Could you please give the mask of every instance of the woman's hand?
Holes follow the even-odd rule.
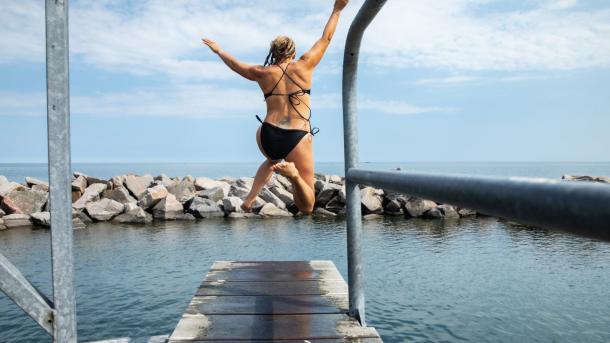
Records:
[[[346,6],[348,4],[349,0],[335,0],[334,9],[335,10],[339,10],[339,11],[343,10]]]
[[[219,44],[214,41],[207,38],[203,38],[202,40],[203,44],[207,45],[212,51],[213,52],[217,54],[220,50],[220,48]]]

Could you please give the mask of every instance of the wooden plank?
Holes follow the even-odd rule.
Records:
[[[336,269],[335,265],[330,261],[319,261],[313,260],[315,261],[216,261],[210,269],[211,270],[234,269],[249,269],[253,268],[262,270],[269,269],[277,271],[283,270],[284,271],[304,271],[330,269]]]
[[[314,315],[184,315],[172,335],[171,340],[297,340],[324,339],[336,338],[337,339],[353,337],[369,337],[374,338],[379,337],[375,329],[370,327],[361,327],[357,321],[344,314],[316,314]]]
[[[313,295],[336,294],[347,294],[347,285],[342,281],[332,281],[318,280],[314,281],[308,280],[302,281],[288,281],[274,282],[244,281],[240,282],[222,281],[204,281],[196,293],[197,296],[212,295],[234,296],[239,295],[259,296],[280,295]]]
[[[328,313],[345,314],[348,310],[348,303],[347,298],[343,295],[331,295],[327,296],[311,295],[292,295],[288,296],[195,296],[187,308],[186,314],[196,315],[197,314],[305,314]]]
[[[335,269],[329,269],[309,270],[305,271],[261,269],[253,268],[245,268],[241,269],[223,269],[211,270],[206,276],[206,281],[215,281],[219,280],[234,281],[285,281],[308,280],[318,280],[322,279],[329,280],[343,280],[341,274]]]

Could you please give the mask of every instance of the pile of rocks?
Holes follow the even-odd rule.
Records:
[[[252,206],[252,212],[246,214],[241,210],[240,205],[252,186],[253,178],[244,177],[240,178],[223,177],[216,180],[204,177],[195,178],[191,176],[171,178],[163,174],[159,176],[128,174],[102,179],[76,172],[73,176],[72,186],[73,228],[82,228],[93,221],[111,221],[115,223],[149,223],[155,220],[192,220],[217,217],[240,218],[289,217],[299,214],[293,198],[293,186],[288,179],[280,175],[274,175],[264,187]],[[29,225],[50,226],[48,183],[28,176],[23,184],[10,181],[0,175],[0,229]],[[407,217],[440,218],[454,218],[477,215],[472,211],[435,203],[431,201],[364,186],[361,190],[362,213],[367,218],[383,215],[401,215]],[[316,174],[315,188],[316,200],[314,216],[335,216],[344,214],[346,197],[344,178],[334,175]]]

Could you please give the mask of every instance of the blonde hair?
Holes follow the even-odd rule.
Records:
[[[295,52],[295,45],[294,41],[290,38],[286,36],[277,36],[270,44],[270,49],[265,61],[264,65],[266,66],[271,64],[275,64],[281,62],[287,58],[291,57]]]

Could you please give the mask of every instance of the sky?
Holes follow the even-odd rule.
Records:
[[[478,0],[389,0],[364,35],[358,80],[358,101],[360,161],[610,161],[610,3],[605,0],[526,0],[522,1]],[[216,40],[222,48],[245,62],[262,65],[271,40],[282,33],[295,39],[298,57],[318,40],[332,8],[332,0],[283,1],[211,0],[138,0],[70,1],[70,69],[72,162],[231,162],[263,160],[255,142],[256,114],[264,114],[265,106],[259,86],[233,73],[199,40],[204,36]],[[47,162],[44,0],[4,0],[0,4],[0,163],[23,162]],[[341,96],[342,55],[347,31],[362,1],[350,0],[327,53],[313,75],[311,124],[321,129],[314,139],[315,161],[343,161],[343,143]]]

